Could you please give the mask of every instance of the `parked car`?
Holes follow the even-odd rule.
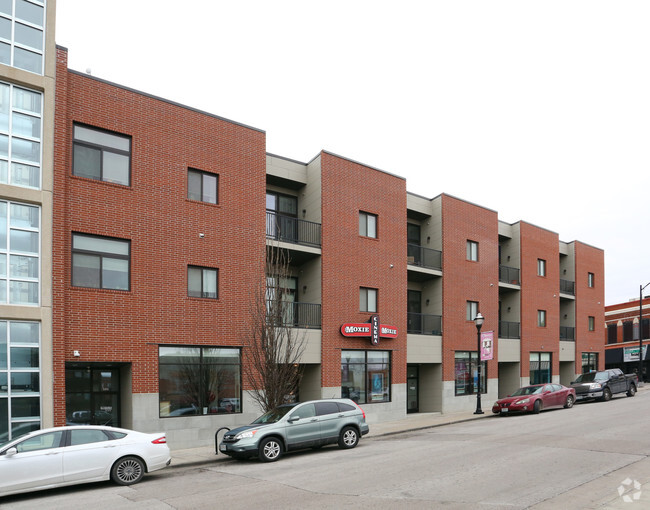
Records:
[[[164,433],[143,433],[130,430],[105,426],[67,426],[34,431],[0,447],[0,495],[5,495],[110,479],[120,485],[129,485],[139,482],[145,473],[161,469],[169,465],[171,458]]]
[[[574,381],[570,385],[575,389],[578,400],[595,399],[600,399],[604,401],[609,401],[614,394],[625,393],[628,397],[633,397],[636,393],[638,385],[638,378],[636,374],[624,374],[620,369],[617,368],[600,371],[593,371],[582,374]]]
[[[571,408],[576,400],[576,394],[574,388],[569,388],[560,384],[543,384],[531,385],[520,388],[507,397],[497,400],[493,406],[492,413],[504,415],[516,412],[532,412],[536,414],[544,409],[561,407],[566,408]]]
[[[269,462],[278,460],[285,451],[308,448],[318,448],[325,445],[338,443],[340,448],[353,448],[358,444],[360,437],[369,432],[365,413],[356,403],[349,399],[329,399],[282,405],[262,415],[251,424],[226,432],[219,446],[219,451],[234,458],[243,458],[258,457],[261,461]]]

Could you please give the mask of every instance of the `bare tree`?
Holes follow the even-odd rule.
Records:
[[[266,278],[253,293],[251,303],[251,332],[244,340],[243,359],[243,372],[249,387],[251,396],[264,412],[270,410],[286,401],[287,396],[295,392],[299,385],[302,373],[299,363],[305,348],[305,335],[293,326],[295,309],[293,301],[288,299],[289,293],[286,283],[290,277],[290,263],[287,252],[276,245],[269,245],[266,251]]]

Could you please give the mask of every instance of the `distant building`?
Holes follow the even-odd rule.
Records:
[[[638,372],[639,362],[639,320],[642,319],[641,327],[643,351],[643,370],[642,377],[646,382],[649,367],[647,347],[650,342],[650,296],[644,296],[641,302],[637,299],[626,302],[605,306],[605,362],[607,368],[620,368],[627,373]]]

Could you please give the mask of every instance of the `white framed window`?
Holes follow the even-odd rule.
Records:
[[[373,313],[377,312],[377,289],[370,288],[366,288],[362,287],[360,290],[360,311],[365,312],[369,312]]]
[[[359,216],[359,235],[372,238],[377,238],[377,217],[376,215],[360,211]]]
[[[471,321],[473,321],[476,317],[478,313],[479,307],[479,303],[474,301],[467,301],[466,306],[466,320]]]
[[[0,5],[0,63],[42,75],[43,71],[45,12],[45,2],[41,0],[1,0]]]
[[[479,245],[478,242],[468,240],[466,246],[466,259],[469,261],[478,261],[478,249]]]
[[[0,82],[0,183],[29,188],[40,189],[41,185],[41,167],[42,149],[41,145],[42,133],[42,94],[37,92],[13,85]]]
[[[538,310],[538,327],[546,327],[546,311],[544,310]]]
[[[546,275],[546,260],[542,259],[538,259],[537,264],[537,275],[543,277],[547,276]]]

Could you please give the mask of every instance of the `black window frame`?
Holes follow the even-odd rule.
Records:
[[[378,289],[370,287],[360,287],[360,312],[365,313],[378,313],[379,306],[378,299]],[[368,291],[375,291],[375,310],[370,310],[369,308]],[[365,310],[361,306],[361,297],[364,290],[365,292]]]
[[[219,300],[219,270],[218,268],[203,266],[191,265],[191,264],[187,266],[187,293],[188,297],[203,299],[208,299]],[[190,293],[190,269],[201,270],[201,290],[200,295],[194,295]],[[203,276],[203,271],[214,271],[216,276],[215,289],[215,296],[205,295],[209,292],[204,291],[205,283]]]
[[[538,258],[537,261],[537,276],[542,277],[546,277],[547,272],[546,261],[545,259]]]
[[[473,376],[474,372],[475,372],[479,355],[477,351],[454,351],[454,396],[458,396],[477,395],[477,390]],[[457,357],[457,355],[463,355],[468,353],[469,373],[471,376],[471,380],[464,382],[464,384],[460,385],[458,376],[459,372],[457,364],[460,362],[465,362],[465,358]],[[488,364],[487,360],[481,360],[481,394],[487,394],[488,390]],[[463,391],[460,391],[462,387]]]
[[[378,239],[378,215],[364,211],[359,211],[359,235],[363,237],[374,239]],[[368,231],[369,217],[374,219],[374,235],[369,235]],[[361,219],[365,219],[364,223],[364,231],[361,230],[362,223]]]
[[[479,242],[468,239],[466,243],[466,260],[474,262],[479,262]]]
[[[373,350],[341,349],[341,371],[342,375],[341,392],[341,398],[349,398],[358,404],[388,403],[392,401],[392,351],[383,349],[375,351]],[[373,372],[371,367],[385,364],[387,368],[387,381],[384,385],[387,390],[387,398],[380,400],[378,399],[372,400],[373,390],[369,375],[381,374],[382,370]],[[363,375],[365,387],[363,391],[359,388],[357,396],[351,394],[349,385],[344,387],[345,382],[343,378],[344,368],[350,373],[350,365],[357,366],[363,366]],[[346,352],[363,353],[364,362],[351,361],[344,362],[344,357]],[[383,353],[387,354],[387,361],[384,363],[378,363],[373,360],[369,361],[368,357],[370,353],[374,354],[379,353]],[[369,365],[371,368],[369,372]]]
[[[547,326],[547,312],[546,310],[538,309],[537,312],[537,327],[544,328],[548,327]]]
[[[219,174],[205,171],[190,167],[187,173],[187,199],[208,204],[217,205],[219,204],[219,184],[220,178]],[[214,177],[216,181],[214,193],[215,193],[215,203],[205,199],[205,193],[204,184],[205,186],[204,176]],[[190,197],[190,189],[189,180],[191,174],[196,174],[200,176],[200,183],[201,181],[200,191],[201,199]]]
[[[90,288],[100,290],[108,290],[126,292],[131,292],[131,284],[131,240],[127,239],[76,232],[72,232],[71,241],[71,286],[77,288]],[[99,287],[90,287],[82,285],[74,285],[75,273],[74,254],[89,255],[94,255],[100,257],[99,280]],[[128,264],[127,285],[127,289],[108,287],[103,286],[103,263],[104,257],[122,260],[127,260]],[[103,239],[126,243],[128,247],[128,256],[111,253],[89,250],[75,249],[74,244],[75,236],[97,239]]]
[[[594,288],[595,286],[595,274],[591,272],[588,272],[588,280],[587,285],[588,283],[588,288]]]
[[[133,149],[131,136],[85,124],[79,123],[74,123],[72,137],[73,142],[72,161],[72,175],[97,181],[130,187],[132,179],[132,155]],[[75,147],[79,146],[101,151],[100,152],[100,174],[98,179],[87,175],[80,175],[75,172]],[[104,152],[122,155],[128,157],[128,182],[124,183],[111,180],[104,179]],[[75,127],[80,127],[86,129],[106,134],[128,140],[129,144],[129,150],[125,151],[112,147],[100,144],[97,144],[83,140],[77,140],[75,137]]]

